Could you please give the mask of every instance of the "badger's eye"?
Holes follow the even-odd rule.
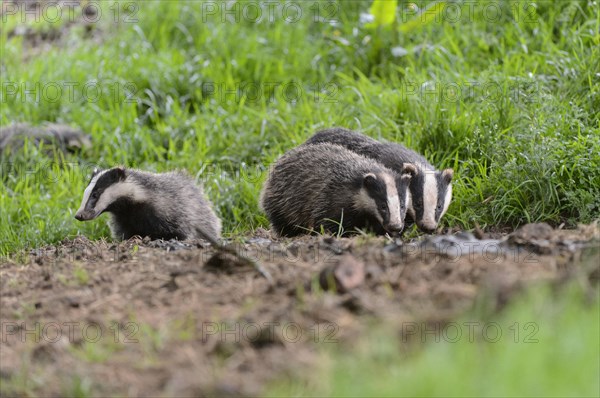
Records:
[[[99,195],[98,196],[98,192],[94,192],[91,194],[91,198],[93,199],[97,199]]]
[[[386,213],[387,211],[388,210],[386,205],[382,204],[383,205],[380,205],[378,209],[380,213]]]

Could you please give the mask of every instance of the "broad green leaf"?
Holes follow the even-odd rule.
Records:
[[[446,5],[446,1],[441,1],[432,4],[420,12],[419,14],[409,21],[399,26],[399,31],[403,33],[407,33],[424,26],[439,18],[441,19],[440,15],[443,11]]]

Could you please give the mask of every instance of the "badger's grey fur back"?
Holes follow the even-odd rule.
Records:
[[[399,144],[390,142],[383,143],[363,134],[347,129],[338,127],[322,130],[317,132],[305,142],[308,144],[329,143],[340,145],[352,151],[367,157],[376,159],[382,162],[387,167],[395,169],[403,163],[412,163],[421,169],[435,170],[435,168],[420,154]]]
[[[322,144],[294,148],[282,156],[271,169],[262,191],[260,201],[262,208],[267,215],[275,232],[281,235],[290,236],[308,233],[312,230],[319,232],[321,227],[331,232],[338,232],[340,223],[345,231],[352,231],[356,228],[369,229],[378,234],[389,233],[397,233],[402,230],[406,207],[408,183],[415,168],[411,166],[401,175],[392,171],[375,161],[359,155],[338,145]]]
[[[115,239],[126,239],[137,235],[154,239],[191,239],[204,238],[213,243],[220,237],[221,223],[205,197],[202,188],[196,184],[190,176],[180,171],[157,174],[138,170],[117,167],[108,170],[96,171],[85,191],[80,209],[76,212],[76,218],[81,221],[94,219],[105,211],[112,214],[111,230]]]
[[[55,145],[60,151],[74,151],[91,146],[90,136],[84,133],[80,130],[67,125],[50,123],[40,126],[34,126],[24,123],[19,123],[0,128],[0,153],[6,151],[15,151],[19,149],[23,146],[26,139],[31,141],[37,145],[41,143],[45,145]]]
[[[309,145],[328,143],[337,144],[366,157],[377,160],[390,169],[400,171],[407,162],[415,165],[419,172],[410,180],[410,200],[407,219],[414,221],[421,230],[428,232],[432,232],[436,229],[440,219],[445,214],[451,201],[452,191],[451,181],[453,176],[453,169],[438,171],[421,155],[416,152],[396,143],[386,142],[380,142],[365,135],[343,128],[332,128],[317,132],[305,142]]]

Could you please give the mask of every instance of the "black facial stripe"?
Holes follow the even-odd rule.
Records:
[[[116,170],[110,170],[105,173],[99,177],[96,183],[95,188],[101,189],[103,191],[108,187],[119,181],[118,175]]]
[[[383,220],[384,224],[389,223],[389,210],[387,200],[387,188],[385,183],[379,178],[375,181],[375,185],[371,188],[367,190],[368,195],[373,198],[377,207],[378,211],[382,207],[387,210],[383,213],[379,212]]]
[[[88,187],[92,181],[96,175],[97,175],[103,170],[97,169],[95,169],[90,177],[90,178],[87,185]]]
[[[93,209],[98,199],[104,192],[108,187],[118,182],[119,178],[116,170],[109,170],[98,178],[94,187],[91,192],[89,197],[87,206]]]
[[[436,175],[436,179],[438,194],[436,211],[435,212],[435,219],[437,223],[441,216],[444,207],[446,196],[447,191],[449,185],[444,178],[441,173],[437,172]]]
[[[424,215],[424,184],[425,182],[424,173],[420,173],[411,178],[410,185],[410,191],[412,195],[412,205],[414,209],[415,213],[416,220],[422,220]]]

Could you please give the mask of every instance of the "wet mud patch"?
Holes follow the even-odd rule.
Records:
[[[600,266],[599,229],[597,225],[580,226],[577,230],[554,230],[544,224],[531,224],[500,238],[481,235],[479,239],[467,232],[425,237],[407,243],[379,237],[273,239],[266,230],[228,244],[265,269],[273,280],[267,279],[257,268],[238,261],[202,242],[151,241],[135,239],[119,243],[89,241],[82,237],[23,253],[0,263],[0,292],[2,355],[0,374],[4,392],[63,395],[85,387],[97,395],[255,395],[260,394],[269,382],[313,367],[324,344],[354,344],[374,323],[382,322],[400,332],[405,322],[445,323],[457,318],[484,297],[492,311],[500,311],[507,303],[519,297],[518,292],[532,284],[549,281],[557,283],[575,277],[596,290]]]

